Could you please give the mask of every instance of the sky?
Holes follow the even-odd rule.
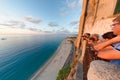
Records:
[[[0,0],[0,34],[19,34],[17,33],[25,34],[29,34],[38,33],[42,34],[47,33],[77,33],[78,31],[80,17],[82,9],[82,0]]]

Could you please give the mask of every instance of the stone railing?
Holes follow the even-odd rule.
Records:
[[[112,64],[106,60],[101,59],[96,56],[95,53],[95,52],[91,46],[92,45],[89,45],[87,44],[84,57],[83,62],[83,80],[120,80],[120,66],[118,65]]]
[[[100,60],[94,60],[96,61],[92,61],[90,65],[90,67],[88,71],[87,78],[88,76],[88,80],[120,80],[120,66],[119,65],[111,64],[111,63]]]
[[[79,56],[77,55],[75,53],[74,59],[71,65],[71,71],[67,79],[65,80],[120,80],[120,74],[119,76],[120,72],[120,66],[112,64],[105,60],[98,58],[95,54],[95,52],[91,45],[90,45],[86,43],[85,42],[83,49],[82,48],[82,52],[81,56],[80,57],[83,57],[83,59],[82,63],[83,61],[82,65],[80,62],[79,64]],[[86,47],[84,46],[86,45]],[[83,51],[84,49],[85,51]],[[84,52],[86,53],[82,53]],[[84,48],[85,47],[85,50]],[[83,56],[82,55],[83,54]]]

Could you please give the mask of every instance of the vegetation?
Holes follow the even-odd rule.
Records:
[[[59,71],[58,75],[57,80],[64,80],[69,74],[71,69],[70,65],[68,65],[66,66]]]
[[[120,13],[120,0],[117,0],[116,9],[115,7],[114,14],[116,14]]]

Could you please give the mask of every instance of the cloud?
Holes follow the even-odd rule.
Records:
[[[19,23],[14,22],[16,23],[14,23],[10,21],[2,21],[1,23],[0,21],[0,25],[7,26],[14,26],[18,24]]]
[[[38,32],[27,30],[29,29],[25,29],[15,28],[2,28],[4,29],[0,29],[0,34],[38,34]]]
[[[25,19],[25,20],[32,23],[37,24],[38,24],[43,20],[41,20],[37,18],[33,18],[29,16],[27,16],[23,18]]]
[[[78,30],[79,26],[77,26],[75,27],[73,28]]]
[[[0,25],[4,26],[13,27],[17,27],[24,28],[26,26],[24,22],[17,20],[10,20],[8,21],[4,21],[0,22]]]
[[[21,22],[19,26],[21,28],[25,28],[26,24],[23,22]]]
[[[82,1],[84,0],[66,0],[66,3],[69,8],[73,9],[82,5]]]
[[[81,6],[83,4],[83,0],[79,0],[78,5],[79,6]]]
[[[68,30],[62,30],[60,31],[59,32],[59,33],[63,33],[67,34],[71,32]]]
[[[29,30],[34,31],[38,31],[38,29],[34,28],[28,28]]]
[[[39,29],[36,31],[40,32],[43,30]]]
[[[16,26],[20,28],[25,28],[25,26],[26,26],[24,22],[16,20],[9,20],[11,21],[7,21],[12,24],[14,25],[12,26]]]
[[[54,22],[50,22],[48,25],[51,27],[56,27],[60,26],[60,25]]]
[[[78,25],[77,26],[79,25],[79,21],[72,21],[72,23],[71,21],[69,25],[74,26]]]
[[[43,31],[46,33],[53,33],[55,32],[49,31]]]
[[[69,12],[65,7],[64,7],[60,9],[60,15],[63,16],[67,15]]]
[[[5,23],[0,23],[0,25],[7,26],[13,26],[13,24]]]
[[[27,28],[28,30],[38,32],[45,32],[42,30],[37,28],[31,27],[32,28]]]
[[[66,0],[65,4],[62,8],[61,6],[60,13],[60,15],[63,16],[67,15],[72,12],[73,14],[75,12],[76,8],[80,8],[81,5],[82,7],[83,0]]]
[[[62,28],[56,31],[58,33],[67,34],[71,33],[68,29]]]
[[[76,6],[77,2],[74,0],[66,0],[67,6],[70,8],[74,9]]]

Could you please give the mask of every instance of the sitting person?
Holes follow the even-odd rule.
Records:
[[[113,62],[113,63],[118,64],[120,64],[120,16],[116,17],[113,21],[113,25],[112,23],[113,28],[112,29],[114,34],[117,35],[117,36],[111,39],[101,43],[94,46],[94,49],[98,51],[97,56],[103,59],[111,60],[111,62],[114,61],[118,60],[117,61],[117,63]],[[102,50],[108,46],[110,45],[113,45],[113,48],[112,49],[104,50]]]
[[[88,41],[88,44],[91,44],[93,47],[95,40],[93,37],[90,37]]]
[[[114,31],[109,31],[111,32],[107,32],[102,35],[102,37],[105,41],[113,38],[117,36],[112,32]]]
[[[114,31],[109,31],[111,32],[107,32],[102,35],[102,39],[103,38],[102,42],[104,42],[113,38],[117,36],[112,32]],[[101,50],[109,49],[112,49],[112,45],[110,45],[105,48]]]
[[[82,40],[88,40],[90,37],[90,33],[84,33],[83,37],[82,35]]]
[[[91,38],[94,38],[94,44],[96,44],[102,41],[99,40],[99,35],[97,34],[93,34],[92,33]]]

